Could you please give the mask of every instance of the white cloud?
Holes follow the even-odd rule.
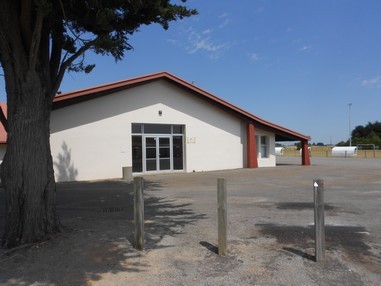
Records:
[[[221,57],[222,51],[229,48],[231,44],[227,42],[223,43],[219,43],[214,40],[213,35],[213,29],[206,29],[200,33],[192,28],[187,30],[187,34],[188,34],[186,50],[187,50],[188,54],[194,54],[202,51],[207,53],[210,59],[217,59]]]
[[[203,50],[209,52],[216,52],[221,49],[227,46],[227,44],[226,43],[220,44],[216,44],[212,42],[211,37],[206,37],[204,38],[200,36],[200,34],[193,32],[190,36],[189,38],[192,45],[190,49],[189,50],[189,54],[193,54],[200,50]]]
[[[259,60],[258,54],[254,53],[250,53],[249,56],[250,61],[255,62]]]
[[[362,80],[361,85],[367,87],[373,87],[380,88],[381,86],[381,76],[379,75],[375,77],[370,79],[366,79]]]
[[[212,30],[208,28],[208,29],[205,30],[201,33],[204,34],[208,34],[212,33]]]
[[[195,26],[182,27],[180,37],[183,40],[177,40],[172,38],[167,40],[168,42],[183,48],[187,51],[188,54],[194,54],[199,52],[203,52],[207,54],[208,58],[213,59],[217,59],[222,56],[224,51],[228,49],[233,45],[231,42],[220,39],[221,34],[224,27],[230,23],[230,20],[227,13],[224,13],[218,16],[217,23],[220,22],[219,26],[203,27],[193,27]]]
[[[179,40],[173,39],[167,39],[168,42],[174,44],[178,44],[179,42]]]
[[[312,47],[310,46],[305,45],[299,49],[300,52],[304,52],[310,49]]]
[[[230,20],[225,18],[224,22],[222,22],[219,26],[219,28],[223,28],[229,24],[230,22]]]
[[[225,27],[226,26],[230,23],[230,19],[228,17],[228,13],[224,13],[219,16],[218,17],[219,19],[223,19],[223,21],[218,27],[219,29],[220,27],[220,29]]]

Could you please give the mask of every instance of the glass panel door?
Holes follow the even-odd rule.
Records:
[[[158,171],[171,170],[171,137],[155,136],[146,136],[145,139],[145,171]]]
[[[142,136],[140,135],[133,135],[132,138],[132,172],[142,172],[143,168],[143,161]]]
[[[165,170],[170,170],[171,168],[171,150],[170,137],[158,137],[159,141],[158,148],[159,148],[158,152],[159,158],[159,169],[160,171]]]
[[[146,171],[156,171],[157,169],[157,145],[156,147],[157,138],[155,137],[145,137],[145,147],[146,167]]]
[[[183,136],[173,136],[172,141],[173,139],[173,169],[176,170],[182,170],[183,168]]]

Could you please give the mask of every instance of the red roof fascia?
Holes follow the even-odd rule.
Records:
[[[222,99],[182,79],[167,72],[156,73],[134,78],[97,86],[62,94],[56,96],[53,102],[53,108],[60,108],[81,101],[94,98],[120,90],[129,88],[137,85],[146,83],[150,81],[161,79],[167,79],[178,84],[182,87],[193,91],[207,99],[236,113],[246,118],[250,121],[256,122],[265,127],[292,138],[310,141],[310,137],[276,124],[270,122],[256,116]]]
[[[173,75],[167,73],[169,78],[190,89],[193,90],[209,99],[222,105],[229,109],[234,111],[240,115],[246,117],[250,121],[256,122],[270,129],[274,129],[280,131],[285,134],[290,135],[299,139],[303,139],[309,141],[312,139],[310,137],[294,131],[279,125],[272,123],[254,115],[216,96],[200,88]]]
[[[145,83],[154,80],[164,77],[165,72],[161,72],[163,73],[158,73],[119,81],[97,86],[70,92],[60,94],[55,97],[53,101],[53,108],[60,102],[70,101],[78,98],[83,97],[91,96],[91,99],[95,97],[100,93],[104,94],[108,94],[120,89],[125,89],[136,85]]]
[[[270,122],[256,116],[220,98],[186,81],[167,72],[160,72],[152,74],[106,84],[75,91],[60,94],[55,97],[53,101],[53,109],[57,109],[83,101],[91,99],[117,91],[129,88],[155,80],[162,79],[166,79],[176,83],[181,87],[192,91],[201,96],[202,98],[207,99],[216,104],[245,118],[249,121],[259,124],[266,129],[269,129],[286,137],[293,138],[297,140],[305,140],[310,141],[310,137],[276,124]],[[0,123],[0,144],[6,143],[7,135],[3,126]],[[1,108],[3,108],[4,114],[7,114],[7,108],[6,103],[0,103]]]

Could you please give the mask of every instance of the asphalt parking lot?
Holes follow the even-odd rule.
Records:
[[[133,249],[133,185],[122,181],[86,182],[64,183],[58,184],[58,209],[60,213],[64,231],[46,242],[13,252],[0,251],[0,285],[357,285],[381,285],[381,159],[329,158],[312,158],[312,167],[299,166],[300,158],[280,157],[276,168],[246,169],[210,172],[167,174],[145,176],[145,249],[140,251]],[[325,181],[326,259],[321,263],[314,262],[314,250],[313,181],[317,177]],[[228,193],[228,257],[217,256],[217,227],[216,178],[226,178]]]

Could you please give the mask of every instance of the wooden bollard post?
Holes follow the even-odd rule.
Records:
[[[323,261],[325,257],[325,233],[324,210],[324,181],[321,179],[317,179],[313,181],[314,197],[314,212],[315,234],[315,261],[318,262]]]
[[[217,193],[218,215],[218,254],[222,256],[226,256],[227,254],[227,203],[226,184],[226,180],[223,178],[218,178],[217,183]]]
[[[143,187],[144,182],[142,177],[137,177],[135,178],[134,179],[134,210],[135,232],[135,248],[141,250],[144,248],[144,200],[143,191],[144,185]]]

